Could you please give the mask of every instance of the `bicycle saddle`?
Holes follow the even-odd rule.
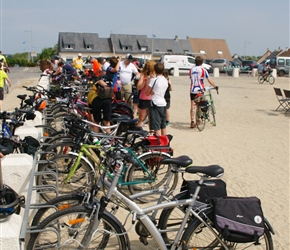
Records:
[[[160,161],[161,164],[174,164],[178,166],[179,167],[186,167],[190,165],[191,163],[192,165],[192,159],[187,156],[183,155],[184,156],[181,156],[173,158],[165,158]]]
[[[17,99],[18,98],[22,100],[24,100],[27,96],[27,94],[22,94],[24,95],[17,95]]]

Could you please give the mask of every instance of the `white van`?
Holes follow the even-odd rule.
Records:
[[[164,67],[167,71],[168,69],[169,74],[172,75],[174,74],[174,68],[176,67],[178,68],[180,73],[189,73],[189,70],[193,67],[195,66],[195,58],[191,56],[183,55],[162,55],[160,59],[161,62],[164,63]],[[211,66],[207,64],[203,64],[203,67],[207,69],[209,69]]]

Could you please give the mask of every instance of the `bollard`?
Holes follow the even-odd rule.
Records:
[[[219,77],[219,68],[214,68],[213,71],[213,77]]]
[[[277,69],[273,69],[272,74],[273,77],[276,78],[277,78]]]
[[[233,75],[231,75],[235,78],[238,78],[240,73],[240,69],[238,68],[233,68]]]
[[[251,74],[252,77],[257,77],[258,75],[258,69],[257,68],[253,68]]]
[[[174,66],[174,72],[173,76],[176,77],[180,76],[179,75],[179,70],[177,66]]]

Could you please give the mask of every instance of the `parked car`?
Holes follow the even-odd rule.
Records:
[[[235,61],[230,61],[230,65],[231,65],[229,69],[227,70],[227,74],[230,76],[234,75],[233,74],[233,69],[235,68],[239,68],[239,75],[241,72],[240,67],[241,69],[241,64],[239,62]]]
[[[212,60],[210,59],[204,59],[204,63],[210,65],[211,66],[208,70],[207,68],[208,73],[213,73],[212,62]]]
[[[290,68],[290,57],[277,57],[276,60],[277,65],[276,63],[277,74],[280,76],[284,76],[285,74],[289,74]],[[271,65],[270,63],[270,66],[272,69]]]
[[[248,67],[248,71],[250,71],[255,68],[258,68],[258,65],[256,61],[252,60],[245,60],[243,61],[242,62],[242,67],[246,68],[247,67]]]
[[[218,68],[220,72],[226,72],[231,66],[231,64],[229,60],[222,58],[217,58],[219,59],[214,59],[212,62],[212,68]]]

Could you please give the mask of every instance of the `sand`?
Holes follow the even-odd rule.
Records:
[[[189,108],[189,81],[187,76],[171,77],[173,84],[171,104],[171,114],[170,125],[167,130],[168,134],[173,134],[173,139],[171,145],[174,149],[174,156],[185,155],[191,156],[194,165],[203,166],[213,164],[218,164],[224,168],[225,172],[223,179],[227,184],[228,195],[235,196],[256,196],[261,199],[264,215],[269,220],[275,231],[273,238],[275,249],[289,249],[290,244],[289,239],[289,121],[290,113],[286,115],[280,111],[275,111],[278,104],[273,87],[278,87],[290,90],[289,78],[285,77],[276,78],[275,84],[271,86],[267,83],[259,84],[256,77],[250,77],[243,75],[239,78],[224,76],[212,79],[220,87],[219,94],[213,93],[217,114],[216,113],[217,126],[206,125],[204,131],[200,132],[196,129],[190,129]],[[25,93],[24,89],[14,86],[13,91],[6,96],[4,102],[4,108],[9,111],[20,104],[15,95]],[[140,243],[133,227],[130,236],[133,249],[157,249],[153,241],[149,239],[149,245],[145,246]],[[36,84],[38,79],[34,78],[27,81],[32,84]],[[20,81],[17,86],[24,85]]]

